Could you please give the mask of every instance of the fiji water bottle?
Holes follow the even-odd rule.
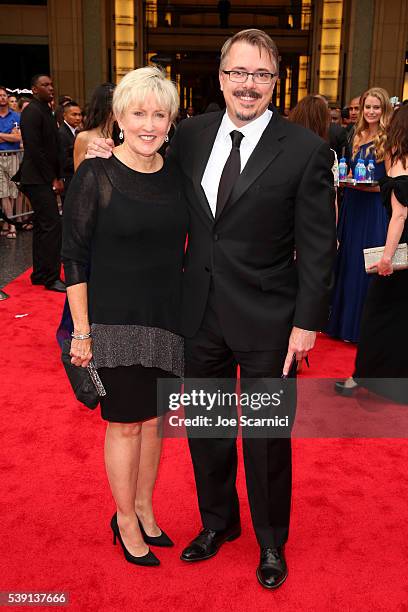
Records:
[[[339,168],[338,166],[339,174],[339,179],[340,181],[345,179],[347,176],[347,165],[346,160],[345,158],[341,158],[339,162]]]
[[[364,161],[361,157],[357,162],[354,172],[354,178],[356,182],[361,182],[366,180],[366,168],[364,162]]]
[[[367,166],[367,180],[372,181],[376,180],[375,179],[375,165],[373,160],[371,158]]]

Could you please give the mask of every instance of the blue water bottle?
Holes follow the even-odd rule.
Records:
[[[344,157],[340,159],[338,168],[339,172],[339,179],[340,181],[345,179],[347,176],[347,169],[348,171],[346,160]]]
[[[373,159],[370,159],[367,166],[367,180],[371,181],[371,182],[375,180],[375,165]]]
[[[366,168],[364,162],[364,161],[361,157],[357,162],[354,172],[354,178],[356,182],[361,182],[366,180]]]

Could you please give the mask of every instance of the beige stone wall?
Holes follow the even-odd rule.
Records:
[[[75,98],[81,105],[84,101],[84,73],[83,50],[82,5],[81,0],[48,0],[48,19],[50,66],[56,89],[57,95],[68,94]]]
[[[84,88],[85,98],[88,102],[91,95],[96,86],[108,80],[109,69],[108,64],[108,27],[110,15],[109,6],[107,6],[106,0],[82,0],[83,32],[84,74]]]
[[[30,6],[0,5],[0,42],[19,44],[49,44],[51,72],[55,82],[57,94],[69,93],[81,103],[85,102],[93,88],[99,83],[107,80],[109,75],[108,54],[112,30],[113,0],[48,0],[48,6]],[[343,51],[345,55],[344,102],[372,85],[383,86],[392,95],[402,96],[405,56],[408,45],[408,0],[344,0],[344,41]],[[320,26],[322,0],[315,0],[310,91],[317,91],[318,81]],[[135,14],[136,66],[143,62],[143,35],[142,0],[135,0]],[[225,38],[219,31],[202,31],[200,36],[194,36],[199,49],[219,47]],[[165,51],[177,45],[177,38],[169,32],[158,36],[151,34],[151,42]],[[283,52],[289,44],[302,52],[300,40],[296,46],[292,31],[288,31],[284,39],[278,42]],[[112,39],[112,52],[114,52],[114,43]]]
[[[348,35],[346,43],[347,62],[346,67],[345,96],[345,102],[362,93],[371,86],[379,86],[384,88],[392,95],[402,96],[405,60],[405,54],[408,47],[408,0],[351,0],[349,20],[345,25]]]
[[[345,21],[345,50],[347,55],[345,71],[345,80],[344,103],[346,104],[353,98],[359,95],[369,87],[371,63],[371,54],[373,34],[375,7],[376,0],[351,0],[349,8],[349,13]]]
[[[371,53],[370,86],[378,86],[383,87],[389,92],[390,96],[396,95],[401,97],[403,89],[405,60],[408,40],[408,0],[375,0],[373,39]]]
[[[37,44],[40,37],[41,42],[45,42],[48,35],[47,10],[47,6],[32,6],[10,5],[0,5],[0,36],[2,42],[11,42],[17,44],[21,43],[20,38],[26,39],[26,43]]]

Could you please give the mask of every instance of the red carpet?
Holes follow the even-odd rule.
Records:
[[[80,407],[73,399],[61,367],[55,333],[64,297],[30,285],[27,273],[6,287],[12,298],[0,304],[1,340],[2,441],[1,445],[2,501],[0,572],[0,591],[69,591],[70,609],[84,612],[146,610],[195,610],[372,611],[408,611],[408,446],[406,440],[294,440],[294,492],[291,534],[287,549],[289,579],[277,592],[264,591],[254,578],[259,553],[250,523],[242,471],[238,474],[242,508],[243,536],[236,542],[225,545],[215,558],[201,564],[184,565],[178,558],[181,549],[199,528],[191,467],[185,440],[166,440],[156,495],[156,506],[160,523],[176,542],[175,549],[157,550],[163,565],[159,568],[138,569],[125,562],[119,548],[112,546],[109,522],[113,508],[103,466],[104,425],[97,414]],[[307,376],[346,376],[352,371],[354,347],[320,337]]]

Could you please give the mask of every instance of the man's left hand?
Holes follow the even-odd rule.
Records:
[[[301,361],[315,345],[316,336],[316,332],[302,329],[297,327],[293,327],[289,340],[288,349],[283,369],[283,373],[286,377],[290,370],[294,353],[296,356],[296,360]]]

